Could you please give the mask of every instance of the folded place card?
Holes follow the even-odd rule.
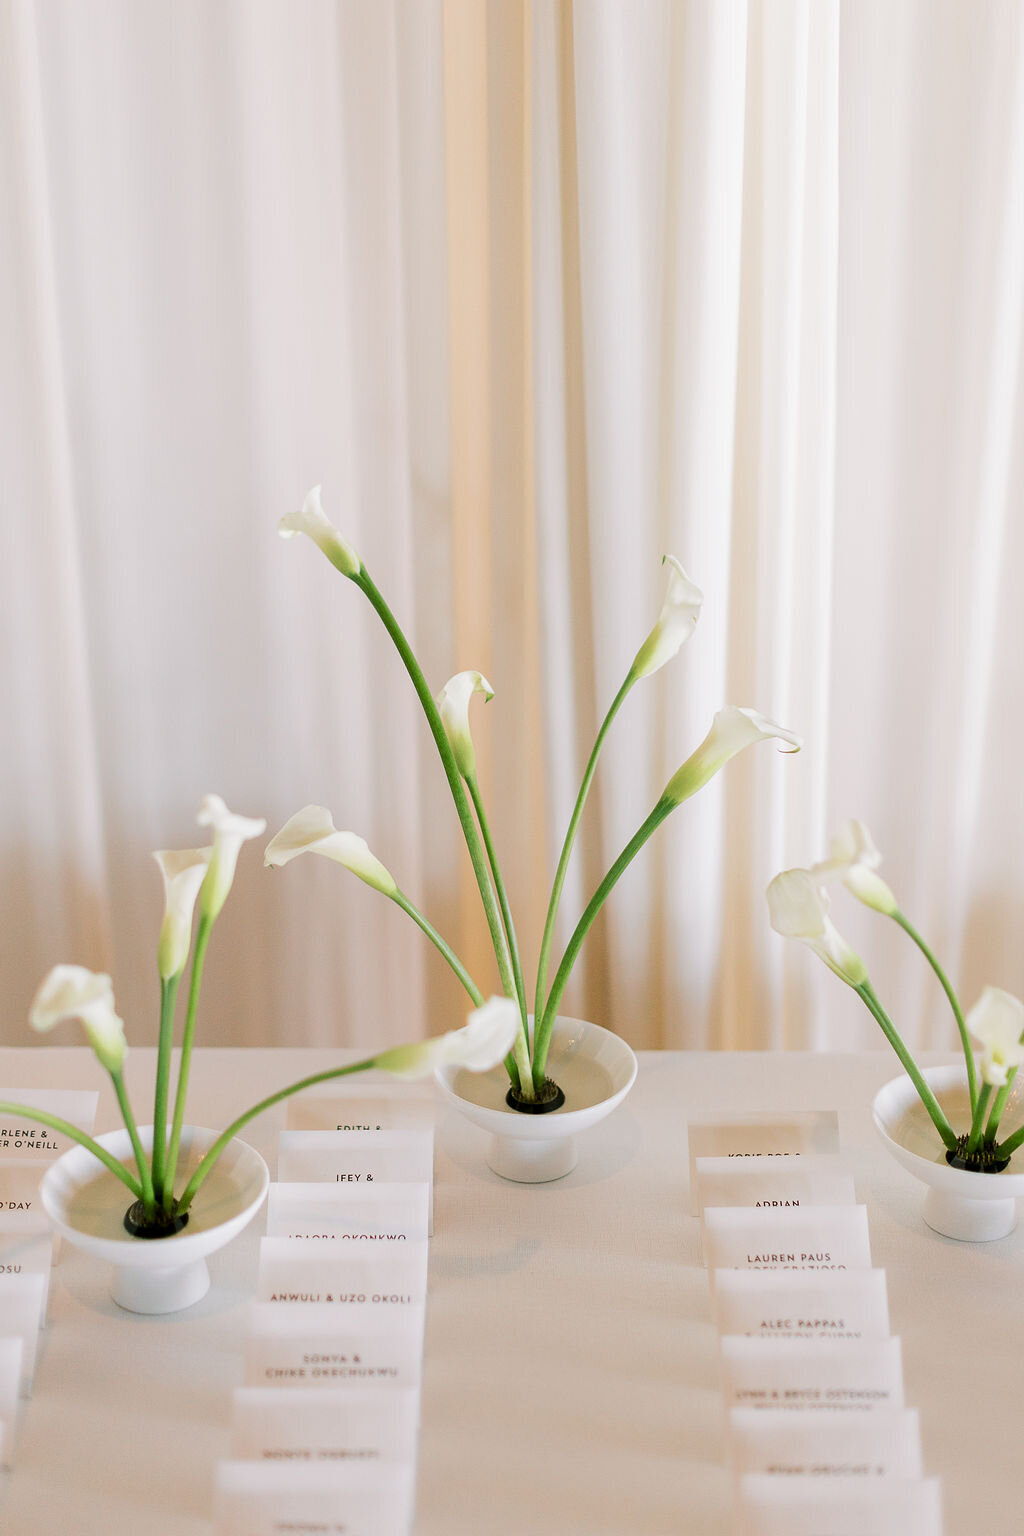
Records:
[[[0,1161],[32,1159],[50,1162],[76,1143],[40,1122],[34,1122],[30,1115],[11,1117],[4,1114],[0,1116]],[[98,1091],[25,1089],[5,1088],[0,1093],[0,1098],[44,1111],[63,1119],[87,1133],[92,1133],[98,1101]]]
[[[390,1313],[381,1308],[342,1309],[326,1302],[293,1306],[256,1302],[250,1307],[249,1328],[244,1344],[244,1379],[247,1386],[304,1389],[308,1388],[375,1387],[416,1388],[421,1382],[425,1305],[421,1303]]]
[[[869,1412],[879,1409],[902,1409],[904,1405],[900,1341],[898,1337],[881,1340],[830,1342],[724,1336],[720,1341],[727,1408],[744,1407],[766,1412],[806,1408],[824,1412]]]
[[[721,1334],[767,1337],[834,1339],[888,1338],[890,1333],[885,1270],[876,1269],[820,1272],[788,1270],[773,1271],[722,1269],[711,1274],[716,1325]]]
[[[738,1114],[725,1112],[690,1115],[688,1133],[691,1213],[698,1215],[695,1165],[697,1157],[766,1158],[812,1154],[837,1154],[839,1150],[838,1114],[833,1110],[781,1112],[760,1111]]]
[[[890,1477],[920,1479],[923,1474],[919,1422],[916,1410],[879,1410],[852,1420],[848,1415],[839,1421],[815,1410],[792,1410],[784,1414],[772,1414],[753,1409],[732,1409],[729,1418],[729,1439],[734,1468],[738,1474],[754,1473],[778,1476],[820,1478],[846,1477],[864,1481]]]
[[[24,1345],[21,1337],[0,1336],[0,1425],[4,1430],[3,1449],[9,1456],[13,1442],[15,1423],[23,1373],[22,1364]]]
[[[278,1180],[282,1182],[328,1182],[349,1188],[362,1186],[375,1187],[383,1183],[426,1182],[433,1191],[433,1130],[413,1129],[384,1131],[370,1135],[357,1131],[284,1131],[279,1136]]]
[[[332,1243],[328,1253],[321,1244],[312,1246],[302,1239],[262,1237],[256,1299],[273,1303],[328,1304],[353,1310],[370,1309],[398,1313],[425,1301],[427,1280],[427,1243],[413,1242],[369,1253]]]
[[[0,1276],[0,1326],[7,1335],[20,1337],[23,1343],[21,1393],[30,1396],[35,1367],[39,1332],[42,1324],[47,1293],[47,1277],[40,1273]]]
[[[838,1156],[808,1154],[797,1157],[754,1159],[723,1157],[698,1157],[695,1164],[696,1200],[699,1212],[706,1207],[743,1207],[781,1210],[826,1205],[854,1205],[856,1201],[853,1179]]]
[[[332,1466],[328,1465],[277,1464],[258,1461],[222,1461],[217,1465],[215,1503],[216,1530],[219,1536],[320,1536],[408,1536],[413,1514],[414,1484],[412,1467],[393,1464]]]
[[[417,1389],[301,1389],[285,1392],[272,1388],[240,1388],[234,1392],[229,1454],[233,1459],[306,1464],[344,1464],[381,1462],[414,1463],[416,1459],[420,1396]]]
[[[905,1481],[893,1478],[869,1483],[843,1478],[827,1484],[821,1479],[790,1479],[751,1474],[740,1479],[739,1492],[742,1536],[942,1536],[941,1494],[938,1480]]]
[[[702,1234],[705,1265],[710,1271],[733,1268],[759,1270],[809,1270],[836,1271],[871,1268],[866,1206],[857,1205],[837,1207],[820,1206],[784,1211],[735,1207],[705,1207],[702,1216]]]
[[[429,1186],[424,1183],[380,1183],[354,1185],[317,1182],[271,1183],[268,1196],[267,1235],[316,1241],[335,1240],[356,1248],[427,1239],[429,1223]]]
[[[292,1097],[287,1101],[286,1126],[291,1130],[317,1130],[350,1131],[374,1134],[381,1131],[415,1129],[433,1129],[436,1116],[436,1108],[432,1084],[369,1083],[362,1073],[358,1084],[329,1083]]]
[[[46,1159],[33,1160],[0,1162],[0,1228],[4,1227],[10,1218],[25,1215],[36,1215],[46,1220],[38,1194],[40,1180],[50,1165]]]
[[[40,1275],[44,1280],[43,1316],[48,1302],[49,1279],[53,1261],[54,1241],[53,1233],[45,1219],[33,1212],[11,1214],[6,1225],[0,1227],[0,1278],[7,1276]]]

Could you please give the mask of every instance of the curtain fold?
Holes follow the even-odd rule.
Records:
[[[874,831],[898,896],[974,996],[985,981],[1024,992],[1016,925],[1024,901],[1016,766],[1021,748],[1021,350],[1024,333],[1024,18],[1016,3],[948,0],[294,0],[12,1],[0,14],[0,261],[2,434],[0,950],[7,1041],[17,1041],[34,984],[59,959],[111,970],[132,1040],[155,1039],[154,957],[161,887],[148,850],[200,841],[193,812],[207,790],[276,827],[305,802],[323,803],[368,843],[462,954],[486,993],[498,985],[447,785],[400,663],[366,602],[304,541],[280,544],[274,524],[313,485],[394,606],[436,690],[458,669],[480,668],[497,692],[470,717],[531,988],[551,875],[593,737],[663,599],[662,555],[675,554],[707,594],[702,621],[678,659],[633,691],[607,743],[567,881],[553,964],[594,887],[724,702],[755,706],[805,736],[796,759],[756,747],[674,816],[621,881],[592,932],[564,1004],[645,1046],[852,1047],[879,1043],[854,996],[769,931],[762,888],[780,867],[821,858],[834,822],[860,815]],[[322,860],[265,873],[249,848],[211,953],[202,1036],[212,1043],[385,1043],[450,1026],[467,1005],[452,977],[398,911]],[[913,1044],[952,1044],[952,1024],[920,958],[870,914],[837,901],[835,913]]]

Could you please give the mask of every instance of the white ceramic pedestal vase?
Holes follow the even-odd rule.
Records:
[[[125,1212],[133,1202],[129,1189],[85,1148],[77,1145],[53,1162],[40,1184],[42,1204],[54,1228],[74,1246],[114,1265],[111,1296],[120,1307],[136,1313],[159,1314],[185,1309],[204,1297],[211,1283],[205,1258],[234,1238],[256,1214],[267,1192],[269,1176],[265,1161],[251,1147],[237,1138],[231,1142],[201,1186],[190,1208],[188,1226],[169,1238],[145,1239],[131,1236],[123,1226]],[[221,1134],[215,1130],[183,1127],[175,1186],[181,1192],[203,1155]],[[126,1129],[95,1138],[134,1174],[137,1169]],[[152,1147],[152,1127],[141,1127],[138,1134],[147,1153]]]
[[[444,1097],[465,1116],[492,1135],[486,1158],[489,1167],[503,1178],[522,1183],[548,1182],[566,1176],[576,1165],[578,1157],[575,1137],[615,1110],[632,1086],[638,1069],[634,1053],[619,1036],[596,1025],[560,1016],[553,1027],[547,1064],[547,1075],[563,1089],[566,1104],[550,1113],[534,1115],[519,1113],[505,1103],[510,1080],[502,1065],[482,1074],[448,1066],[437,1069],[437,1078]]]
[[[940,1234],[963,1241],[982,1242],[1003,1238],[1015,1228],[1017,1197],[1024,1196],[1024,1149],[1019,1149],[1001,1174],[974,1172],[952,1167],[945,1161],[945,1149],[909,1078],[904,1075],[886,1084],[875,1097],[873,1108],[874,1125],[888,1151],[902,1166],[927,1186],[922,1213],[926,1224]],[[970,1123],[970,1102],[964,1066],[926,1069],[923,1074],[955,1130],[966,1130]],[[1024,1080],[1016,1077],[999,1127],[1003,1139],[1024,1123]]]

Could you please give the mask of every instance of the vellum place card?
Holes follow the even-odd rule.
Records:
[[[286,1124],[289,1130],[323,1130],[359,1132],[366,1134],[395,1130],[432,1130],[435,1122],[436,1110],[433,1088],[428,1084],[405,1084],[394,1082],[369,1083],[365,1074],[361,1074],[359,1084],[329,1083],[292,1097],[287,1101]]]
[[[720,1333],[762,1338],[769,1337],[828,1340],[885,1339],[890,1333],[885,1270],[878,1269],[819,1272],[786,1270],[771,1271],[723,1269],[711,1275],[716,1324]]]
[[[39,1330],[42,1326],[44,1309],[47,1297],[47,1278],[43,1273],[0,1276],[0,1326],[7,1335],[20,1337],[23,1343],[21,1393],[26,1396],[30,1395],[35,1368]]]
[[[739,1489],[741,1536],[942,1536],[941,1491],[937,1479],[914,1481],[888,1479],[867,1483],[840,1477],[834,1484],[818,1478],[782,1478],[750,1473],[740,1478]]]
[[[374,1246],[425,1240],[429,1232],[429,1186],[424,1183],[395,1183],[347,1185],[319,1182],[271,1183],[268,1196],[267,1235],[315,1241],[335,1240],[350,1247],[372,1251]]]
[[[367,1253],[330,1243],[330,1251],[301,1239],[265,1237],[261,1239],[256,1299],[268,1302],[308,1305],[327,1304],[355,1312],[370,1310],[400,1315],[403,1310],[425,1302],[427,1279],[427,1242],[409,1243]]]
[[[233,1459],[304,1464],[414,1463],[416,1459],[420,1396],[417,1389],[302,1389],[286,1392],[273,1388],[240,1388],[234,1394],[229,1453]]]
[[[708,1269],[797,1270],[837,1271],[872,1268],[866,1209],[865,1205],[784,1210],[705,1206],[702,1217],[703,1258]]]
[[[726,1112],[690,1115],[688,1132],[691,1214],[698,1215],[695,1162],[698,1157],[765,1158],[811,1154],[839,1154],[838,1114],[833,1110],[781,1112],[760,1111],[740,1114]]]
[[[39,1195],[39,1184],[50,1163],[42,1158],[33,1160],[0,1162],[0,1230],[6,1225],[9,1218],[27,1215],[35,1215],[46,1221]]]
[[[74,1144],[70,1139],[38,1121],[34,1122],[30,1115],[13,1117],[0,1113],[0,1162],[30,1159],[51,1162]],[[0,1093],[0,1098],[24,1104],[61,1118],[87,1133],[92,1133],[98,1101],[98,1091],[26,1089],[4,1088]]]
[[[24,1346],[21,1337],[5,1337],[0,1337],[0,1426],[3,1430],[3,1450],[9,1456],[13,1442],[16,1417],[23,1373],[22,1362]],[[10,1464],[5,1460],[4,1465]]]
[[[881,1409],[900,1409],[904,1407],[900,1339],[896,1337],[885,1340],[829,1342],[723,1336],[720,1341],[727,1407],[770,1412],[809,1408],[824,1413],[866,1413]]]
[[[247,1386],[304,1389],[310,1388],[369,1387],[417,1388],[421,1382],[425,1304],[402,1307],[400,1315],[372,1307],[349,1311],[326,1302],[292,1306],[254,1301],[250,1308],[249,1329],[244,1344],[244,1379]]]
[[[217,1536],[320,1536],[408,1536],[412,1520],[414,1491],[413,1468],[399,1465],[303,1465],[245,1461],[222,1461],[217,1465],[215,1506]]]
[[[823,1477],[846,1477],[866,1482],[889,1477],[920,1479],[923,1475],[919,1420],[916,1410],[876,1411],[852,1420],[848,1416],[838,1421],[815,1410],[795,1410],[779,1416],[754,1409],[732,1409],[729,1418],[730,1444],[734,1468],[738,1474],[753,1473],[778,1476]]]
[[[40,1275],[44,1281],[44,1293],[43,1312],[44,1320],[49,1291],[49,1279],[53,1261],[54,1245],[53,1233],[45,1219],[35,1213],[11,1213],[7,1223],[0,1228],[0,1279],[6,1276]]]
[[[696,1202],[700,1213],[706,1207],[741,1207],[783,1210],[825,1205],[854,1205],[856,1200],[853,1178],[839,1157],[808,1154],[806,1156],[757,1159],[722,1157],[698,1157],[695,1164]]]
[[[375,1187],[384,1183],[426,1182],[430,1187],[432,1209],[433,1167],[433,1130],[384,1130],[371,1135],[358,1131],[284,1131],[279,1136],[278,1179],[282,1182],[327,1182],[348,1188],[363,1186]]]

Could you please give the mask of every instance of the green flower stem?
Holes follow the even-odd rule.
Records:
[[[854,987],[882,1029],[915,1087],[945,1146],[950,1149],[956,1147],[957,1139],[942,1109],[876,994],[870,982],[866,981]]]
[[[457,956],[447,943],[428,920],[405,895],[401,890],[397,889],[390,897],[417,925],[437,948],[449,965],[477,1008],[483,1004],[484,997]]]
[[[964,1015],[956,993],[933,951],[902,911],[897,909],[889,915],[911,938],[920,950],[935,973],[946,995],[955,1018],[963,1049],[967,1071],[972,1115],[976,1109],[979,1093],[977,1066]]]
[[[92,1137],[63,1119],[31,1107],[0,1100],[0,1112],[25,1117],[28,1122],[44,1124],[61,1133],[85,1148],[124,1183],[137,1200],[143,1197],[142,1186],[118,1160]]]
[[[985,1141],[993,1142],[1018,1068],[1014,1068],[1008,1072],[1007,1081],[998,1091],[992,1106],[985,1132]]]
[[[109,1072],[117,1097],[126,1129],[131,1141],[141,1183],[141,1197],[147,1216],[153,1216],[155,1209],[154,1188],[148,1161],[143,1149],[123,1078],[122,1071],[118,1070]]]
[[[611,705],[599,730],[586,767],[563,844],[551,892],[541,944],[534,1003],[536,1016],[541,1017],[545,1011],[544,996],[549,958],[562,891],[583,810],[605,738],[624,700],[637,679],[631,669]]]
[[[158,1203],[163,1201],[167,1146],[166,1142],[167,1110],[175,1004],[181,973],[168,978],[161,977],[161,1014],[154,1105],[153,1129],[152,1172],[155,1199]]]
[[[981,1143],[985,1126],[985,1117],[992,1091],[991,1084],[984,1083],[979,1094],[978,1101],[973,1110],[972,1121],[967,1143],[966,1152],[971,1153],[976,1152]]]
[[[998,1146],[997,1150],[1001,1156],[1010,1157],[1024,1142],[1024,1126],[1022,1126]]]
[[[620,854],[603,879],[579,921],[568,943],[551,988],[540,1024],[534,1028],[533,1072],[535,1085],[540,1087],[544,1080],[547,1056],[558,1007],[582,944],[600,909],[622,874],[639,851],[679,802],[662,798]]]
[[[373,1068],[377,1062],[373,1057],[356,1063],[314,1074],[276,1092],[243,1113],[220,1135],[201,1160],[174,1207],[175,1214],[181,1215],[188,1210],[197,1191],[229,1143],[252,1119],[286,1098],[306,1088],[328,1080]]]
[[[182,1042],[172,1130],[164,1180],[163,1203],[165,1210],[170,1210],[173,1199],[173,1189],[184,1117],[196,1020],[196,1015],[206,950],[214,920],[202,912],[199,921],[191,972],[189,993]]]
[[[461,824],[485,911],[504,992],[510,998],[516,995],[510,955],[488,869],[484,850],[457,764],[435,701],[416,657],[393,613],[365,568],[361,566],[359,573],[351,579],[361,588],[380,618],[400,655],[418,696],[442,763]]]

